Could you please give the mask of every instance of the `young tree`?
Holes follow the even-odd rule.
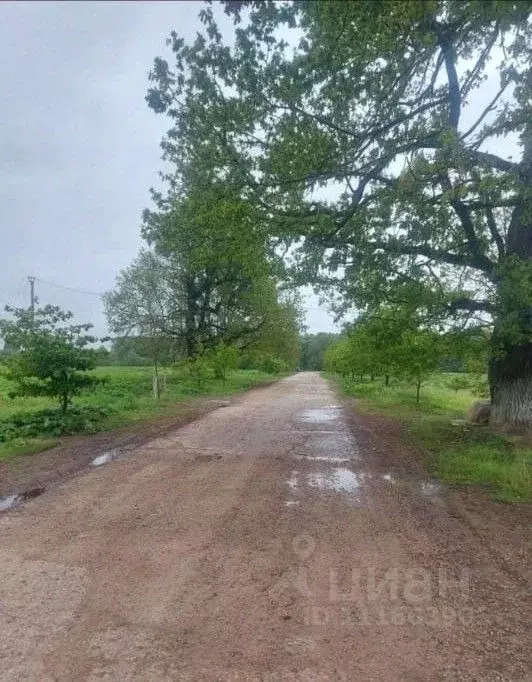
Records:
[[[237,369],[238,364],[238,358],[239,356],[238,349],[233,346],[228,346],[222,343],[221,343],[211,352],[211,360],[216,378],[221,379],[224,385],[228,374],[231,370]]]
[[[151,252],[142,250],[136,260],[118,275],[116,288],[104,294],[103,301],[106,315],[111,332],[118,335],[132,336],[143,339],[144,352],[152,360],[156,378],[158,374],[158,365],[161,355],[168,347],[168,334],[166,330],[178,302],[177,293],[171,285],[172,279],[169,264]]]
[[[416,402],[420,404],[421,390],[422,386],[432,373],[438,369],[443,353],[445,341],[444,337],[430,330],[410,328],[404,330],[402,335],[396,342],[395,350],[399,374],[415,384],[416,390]]]
[[[86,347],[97,339],[86,333],[92,328],[91,324],[72,325],[67,323],[74,317],[71,312],[63,311],[59,307],[50,305],[32,310],[6,307],[6,311],[15,318],[0,320],[0,335],[15,352],[6,359],[7,370],[5,376],[17,386],[10,396],[48,396],[58,399],[63,412],[66,411],[73,397],[98,382],[97,378],[87,373],[95,367],[96,353]]]
[[[324,354],[324,367],[326,371],[336,373],[345,377],[352,371],[352,367],[349,340],[346,338],[341,338],[329,345]]]
[[[463,325],[480,314],[494,322],[490,362],[493,420],[532,424],[532,119],[530,101],[532,91],[530,2],[518,1],[434,0],[430,2],[383,0],[379,2],[226,2],[226,11],[243,24],[236,29],[231,44],[225,44],[210,7],[200,13],[206,29],[190,46],[174,32],[169,43],[176,59],[173,68],[163,59],[156,59],[147,100],[156,112],[167,112],[175,123],[163,144],[168,159],[177,159],[193,140],[197,150],[207,149],[219,174],[229,173],[247,185],[247,197],[267,212],[271,231],[286,243],[297,243],[299,277],[325,285],[332,274],[348,305],[362,306],[401,300],[403,286],[417,286],[425,304],[449,323]],[[497,143],[497,138],[517,144],[517,154],[511,154],[512,144]]]

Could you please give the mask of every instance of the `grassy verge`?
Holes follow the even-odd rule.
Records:
[[[9,385],[0,379],[0,459],[19,455],[36,453],[54,446],[62,433],[91,433],[110,430],[145,420],[173,415],[197,397],[226,397],[273,381],[279,378],[256,370],[239,370],[231,373],[224,382],[219,379],[209,378],[199,388],[187,375],[167,371],[167,390],[157,401],[152,395],[152,370],[148,367],[111,367],[96,368],[95,373],[107,380],[93,391],[76,398],[74,408],[66,421],[56,412],[57,405],[54,401],[42,398],[18,398],[13,400],[7,397]]]
[[[482,486],[488,489],[496,499],[511,502],[532,501],[532,450],[522,437],[504,435],[485,426],[460,422],[465,417],[467,409],[476,398],[469,390],[454,391],[446,387],[447,376],[435,374],[424,387],[420,405],[416,405],[414,388],[402,382],[395,382],[386,388],[381,380],[369,383],[358,383],[346,378],[337,381],[345,395],[357,398],[357,406],[361,411],[384,414],[400,419],[407,425],[408,433],[415,443],[420,444],[427,453],[426,465],[432,474],[450,483]]]
[[[12,457],[35,454],[54,447],[58,441],[54,438],[34,438],[30,439],[22,439],[19,441],[4,443],[0,443],[0,461],[8,459]]]

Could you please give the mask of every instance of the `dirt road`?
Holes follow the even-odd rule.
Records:
[[[301,373],[270,387],[254,391],[199,420],[151,442],[117,460],[75,478],[0,518],[1,551],[0,578],[0,681],[102,680],[345,681],[527,680],[530,644],[527,640],[527,586],[523,573],[462,516],[450,493],[424,478],[419,469],[362,419],[350,421],[319,374]]]

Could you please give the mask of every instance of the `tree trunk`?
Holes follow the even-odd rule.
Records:
[[[154,357],[154,364],[155,386],[155,391],[154,391],[156,400],[157,399],[159,399],[160,395],[159,377],[158,372],[158,368],[157,359],[158,358]]]
[[[524,152],[518,179],[519,187],[518,202],[513,211],[508,232],[506,254],[501,271],[501,278],[498,284],[499,293],[500,317],[496,322],[492,340],[493,353],[489,368],[491,403],[490,420],[496,423],[505,423],[532,426],[532,122],[530,118],[522,136]],[[532,71],[528,77],[528,96],[532,95]]]
[[[532,426],[532,342],[519,346],[506,346],[502,354],[492,358],[489,372],[491,401],[490,422]]]
[[[196,353],[196,290],[194,282],[192,278],[187,278],[186,285],[186,303],[185,326],[185,347],[187,358],[193,358]]]
[[[420,402],[420,395],[421,385],[421,381],[419,378],[416,383],[416,403],[419,404]]]

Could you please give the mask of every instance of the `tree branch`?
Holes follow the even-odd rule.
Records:
[[[438,37],[438,41],[444,58],[449,88],[448,98],[449,106],[449,124],[454,130],[458,129],[461,110],[461,93],[460,86],[456,70],[456,54],[452,40],[452,36],[448,29],[444,30],[437,22],[433,22]]]
[[[496,310],[494,306],[489,300],[476,300],[465,297],[461,297],[453,300],[449,305],[449,312],[454,313],[460,310],[466,310],[470,312],[485,312],[492,313]]]
[[[493,240],[497,247],[499,258],[502,259],[505,254],[505,247],[503,239],[497,228],[495,219],[492,207],[486,207],[486,217],[488,226]]]
[[[469,156],[471,161],[505,172],[510,172],[519,173],[520,165],[516,163],[508,161],[494,154],[465,148],[464,153]]]
[[[406,255],[423,256],[432,260],[446,263],[458,266],[470,267],[474,269],[479,269],[473,260],[470,255],[457,254],[436,249],[420,245],[410,245],[391,239],[387,241],[377,241],[368,244],[370,248],[381,249],[389,253],[393,253],[397,255]]]

